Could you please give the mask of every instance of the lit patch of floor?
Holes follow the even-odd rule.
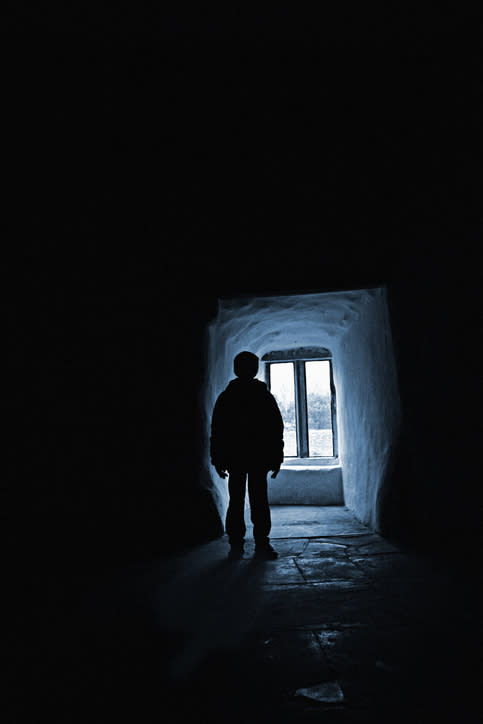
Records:
[[[370,533],[369,529],[365,526],[344,506],[303,506],[280,505],[271,507],[272,526],[271,539],[300,537],[307,538],[337,536],[349,536]],[[247,530],[251,529],[251,525],[247,526]]]

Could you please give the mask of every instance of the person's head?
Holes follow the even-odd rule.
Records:
[[[258,371],[259,363],[258,357],[254,354],[247,351],[243,351],[234,357],[234,372],[236,376],[242,379],[250,379],[255,377]]]

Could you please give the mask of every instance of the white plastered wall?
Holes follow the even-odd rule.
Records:
[[[387,472],[391,451],[399,432],[400,418],[400,406],[395,363],[385,289],[376,289],[365,301],[347,333],[342,336],[338,350],[339,359],[338,390],[339,444],[342,451],[343,479],[345,503],[362,522],[377,530],[379,526],[376,513],[377,494]]]

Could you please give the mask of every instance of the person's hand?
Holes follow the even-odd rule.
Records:
[[[274,479],[276,478],[280,470],[280,465],[279,465],[275,468],[274,468],[272,473],[271,478]]]
[[[221,468],[219,467],[215,467],[217,474],[218,472],[219,477],[224,479],[225,478],[227,477],[227,472]]]

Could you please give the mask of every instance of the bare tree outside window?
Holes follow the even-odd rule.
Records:
[[[306,361],[305,366],[308,424],[308,443],[310,456],[333,456],[333,440],[331,406],[330,364],[328,360]]]
[[[297,451],[296,429],[295,406],[295,397],[294,366],[292,362],[285,363],[276,363],[270,365],[270,387],[271,391],[278,403],[284,424],[284,453],[285,457],[297,457]]]

